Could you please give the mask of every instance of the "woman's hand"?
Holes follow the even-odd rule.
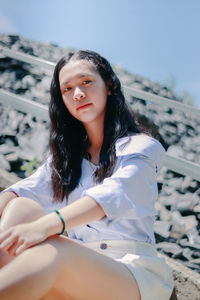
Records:
[[[7,230],[0,233],[0,250],[7,252],[8,252],[9,255],[16,256],[23,252],[26,249],[37,244],[42,242],[43,241],[48,238],[46,231],[46,229],[41,227],[37,221],[32,222],[24,224],[20,224],[12,227]]]

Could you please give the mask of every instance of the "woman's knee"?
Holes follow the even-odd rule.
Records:
[[[41,206],[35,201],[29,198],[22,197],[18,197],[13,199],[8,203],[8,204],[4,210],[1,219],[1,225],[0,223],[1,230],[4,230],[10,228],[10,227],[18,224],[31,222],[45,215],[45,213]]]

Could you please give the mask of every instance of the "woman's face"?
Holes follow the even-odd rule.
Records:
[[[95,121],[104,119],[107,99],[108,91],[107,93],[107,88],[102,78],[96,70],[93,63],[89,62],[85,60],[78,60],[76,61],[71,61],[67,64],[60,70],[59,77],[60,87],[63,100],[65,105],[70,113],[77,119],[84,123],[94,122]]]

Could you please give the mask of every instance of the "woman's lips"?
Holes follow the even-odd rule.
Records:
[[[91,103],[87,104],[86,104],[78,107],[77,110],[80,110],[85,108],[91,105]]]

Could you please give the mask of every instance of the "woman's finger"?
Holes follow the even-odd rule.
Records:
[[[31,246],[31,245],[26,244],[28,243],[23,243],[22,245],[17,248],[15,253],[17,254],[15,255],[19,255],[20,254],[25,250]]]
[[[1,231],[0,234],[0,246],[2,242],[11,235],[11,231],[9,230],[5,230],[7,231]]]
[[[12,256],[13,255],[15,251],[18,246],[18,241],[15,242],[15,243],[10,246],[7,250],[7,253]]]
[[[17,236],[13,236],[11,235],[3,241],[0,245],[0,250],[7,251],[7,249],[11,247],[18,239],[18,238]]]
[[[16,251],[19,246],[23,244],[23,241],[16,241],[7,251],[9,255],[14,256],[16,255]]]

